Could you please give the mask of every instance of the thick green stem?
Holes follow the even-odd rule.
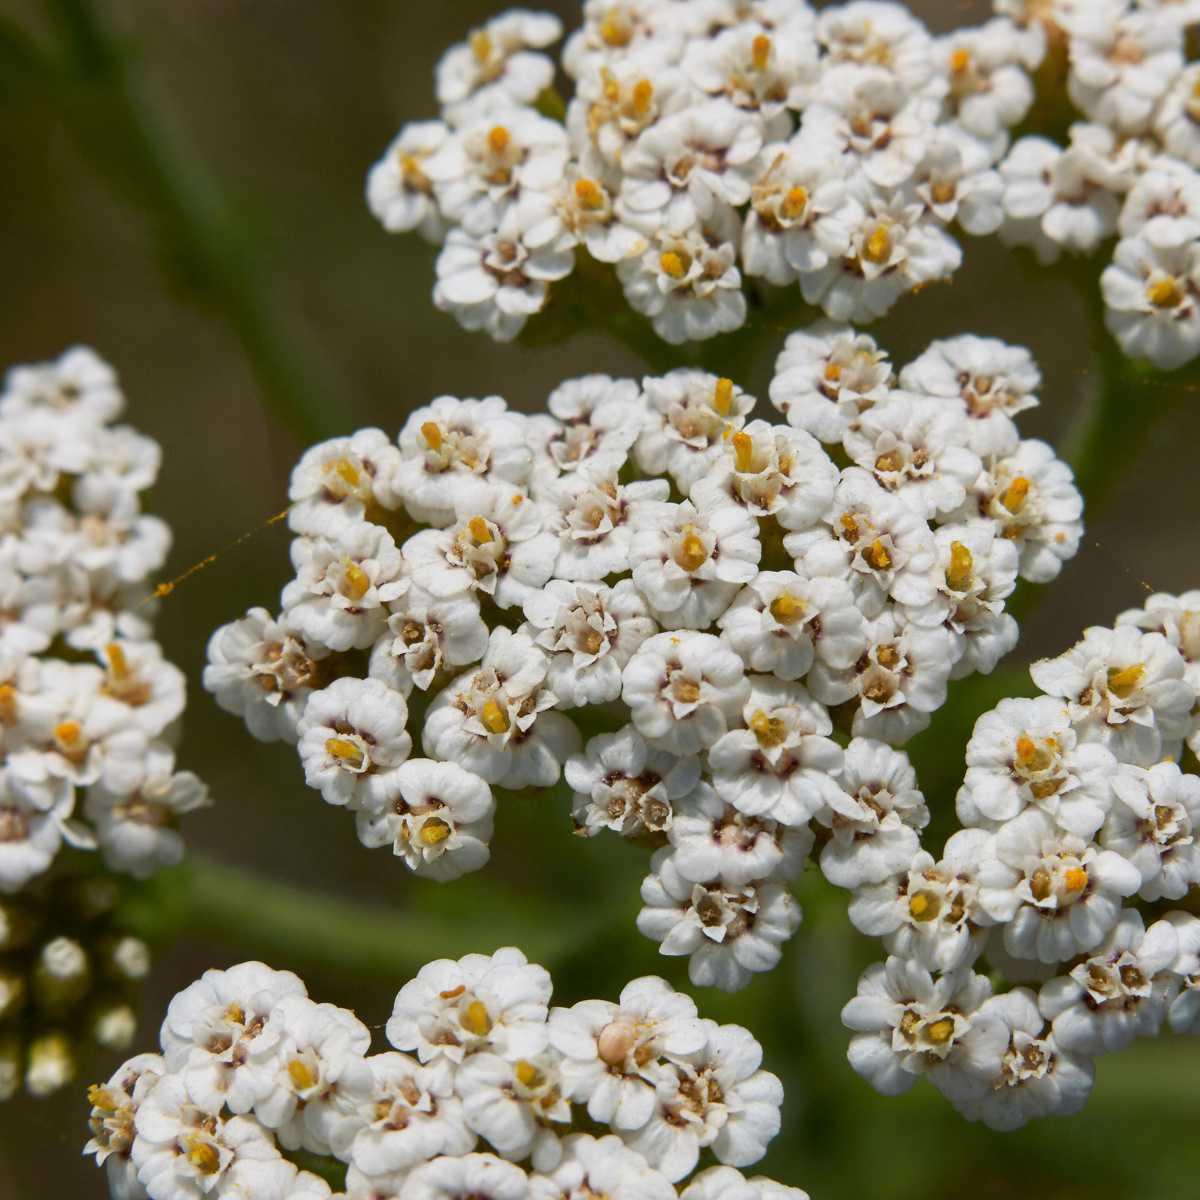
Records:
[[[602,926],[580,928],[579,922],[553,922],[532,903],[492,891],[484,911],[464,920],[459,907],[408,909],[347,901],[194,855],[184,866],[163,873],[134,889],[121,906],[122,926],[153,944],[166,944],[183,935],[220,943],[242,952],[266,957],[279,966],[335,967],[355,975],[403,982],[430,959],[492,950],[505,944],[517,944],[534,960],[552,964],[573,952]]]
[[[243,227],[216,180],[163,118],[158,100],[147,96],[146,82],[127,50],[108,26],[100,0],[46,0],[46,9],[60,37],[64,61],[62,73],[50,90],[73,137],[117,189],[127,194],[154,223],[162,250],[184,282],[213,308],[239,340],[268,406],[297,437],[309,442],[335,433],[336,415],[325,399],[332,391],[319,382],[322,373],[279,316],[254,237]]]

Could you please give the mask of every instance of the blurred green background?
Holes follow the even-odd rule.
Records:
[[[274,314],[249,335],[259,349],[279,333],[290,347],[266,368],[268,381],[310,394],[325,426],[339,432],[373,424],[395,433],[411,409],[439,394],[503,394],[515,407],[538,411],[557,380],[587,371],[638,375],[645,364],[601,335],[580,335],[555,348],[501,347],[462,331],[430,304],[433,252],[416,239],[385,236],[361,201],[363,176],[402,121],[433,115],[432,69],[443,48],[504,6],[494,0],[93,0],[0,0],[0,265],[0,364],[45,360],[76,341],[93,345],[118,368],[129,399],[128,420],[163,443],[166,467],[150,503],[174,528],[173,572],[225,547],[284,507],[288,473],[302,446],[277,413],[188,249],[172,241],[173,217],[147,179],[127,122],[148,119],[201,170],[182,165],[192,202],[226,222],[237,247],[225,261],[237,304]],[[1084,1114],[1003,1136],[966,1124],[925,1084],[901,1100],[882,1100],[848,1070],[838,1012],[876,948],[847,926],[843,900],[810,871],[800,887],[807,917],[779,969],[736,997],[698,995],[703,1014],[749,1025],[787,1086],[785,1126],[761,1169],[824,1200],[989,1200],[1028,1191],[1042,1200],[1108,1197],[1195,1200],[1200,1176],[1200,1049],[1165,1038],[1099,1064],[1097,1088]],[[255,743],[198,688],[207,634],[254,603],[272,606],[287,574],[287,532],[276,524],[224,553],[163,603],[158,634],[194,684],[181,759],[210,782],[217,806],[188,823],[195,851],[296,884],[316,911],[328,894],[381,905],[428,959],[443,951],[436,930],[452,919],[486,951],[515,929],[559,948],[553,965],[560,1003],[615,993],[633,975],[657,972],[686,987],[684,963],[663,958],[632,929],[647,852],[611,838],[574,839],[562,794],[503,805],[489,870],[450,888],[410,878],[389,855],[360,848],[349,819],[305,787],[292,749]],[[1011,679],[954,694],[943,732],[915,748],[925,789],[945,820],[961,768],[961,745],[975,715],[1019,682],[1019,664],[1066,647],[1087,623],[1106,623],[1152,588],[1175,591],[1199,585],[1194,402],[1189,394],[1157,426],[1074,560],[1025,626]],[[902,364],[933,338],[968,331],[1028,344],[1046,373],[1041,408],[1022,417],[1026,432],[1058,442],[1092,397],[1097,366],[1082,298],[1061,271],[1037,271],[1023,255],[967,239],[965,266],[953,283],[908,300],[873,331]],[[104,1195],[103,1179],[80,1155],[86,1112],[80,1088],[40,1104],[21,1099],[0,1109],[0,1198]],[[260,954],[303,973],[316,996],[354,1007],[370,1024],[382,1024],[401,980],[311,965],[304,944],[259,947],[189,934],[161,952],[143,996],[138,1048],[150,1048],[167,999],[205,968]],[[104,51],[73,18],[90,10],[116,35],[134,88],[115,97]],[[912,0],[911,7],[938,30],[985,19],[988,4]],[[66,69],[47,82],[13,37],[18,29]],[[737,382],[764,397],[778,343]],[[542,4],[574,24],[579,3],[556,0]],[[83,1083],[106,1076],[115,1061],[88,1064]],[[212,179],[231,203],[227,210],[207,188]]]

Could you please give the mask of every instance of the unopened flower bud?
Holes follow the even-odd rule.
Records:
[[[118,981],[139,981],[148,974],[151,962],[149,948],[145,942],[135,936],[122,936],[108,942],[103,946],[100,959],[106,974]]]
[[[35,1097],[45,1097],[62,1088],[73,1078],[75,1071],[75,1061],[72,1042],[67,1033],[53,1032],[35,1039],[29,1047],[25,1078],[26,1090]]]
[[[47,943],[41,950],[34,971],[35,994],[39,1007],[51,1013],[63,1013],[84,998],[89,986],[90,972],[87,956],[82,946],[72,938],[58,937]]]
[[[95,1009],[90,1026],[91,1037],[104,1049],[118,1051],[124,1050],[131,1044],[137,1029],[137,1021],[135,1012],[129,1004],[121,1002],[108,1002],[100,1005]]]
[[[20,1012],[27,998],[27,987],[24,975],[17,971],[0,967],[0,1022],[7,1021]]]
[[[20,1038],[15,1034],[0,1036],[0,1103],[9,1100],[19,1088],[22,1080],[22,1050]]]

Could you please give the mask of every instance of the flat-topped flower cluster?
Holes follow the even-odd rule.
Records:
[[[798,289],[832,319],[866,322],[887,312],[901,295],[951,277],[963,259],[952,229],[1033,247],[1041,261],[1093,251],[1114,234],[1121,238],[1103,284],[1110,325],[1126,352],[1170,369],[1200,354],[1200,201],[1200,67],[1185,64],[1184,31],[1200,17],[1195,4],[1089,0],[997,0],[998,15],[984,25],[933,37],[902,4],[860,0],[815,12],[804,0],[586,0],[582,27],[568,37],[558,64],[544,51],[563,33],[557,17],[518,8],[497,16],[446,53],[436,69],[440,119],[406,125],[368,176],[367,201],[387,230],[418,232],[441,246],[433,301],[466,327],[513,339],[584,254],[614,267],[628,301],[671,344],[702,339],[741,327],[748,314],[743,277]],[[1012,136],[1034,103],[1033,73],[1049,47],[1070,57],[1068,93],[1083,115],[1065,148],[1040,135]],[[554,82],[559,65],[575,86],[559,120]]]
[[[148,580],[165,562],[171,538],[165,522],[142,511],[139,496],[155,482],[162,454],[157,442],[116,422],[125,405],[113,370],[88,349],[74,348],[50,363],[10,371],[0,394],[0,892],[14,892],[49,869],[64,844],[100,851],[108,868],[142,877],[178,861],[184,852],[177,818],[208,803],[206,787],[190,772],[176,772],[174,751],[185,701],[185,679],[153,638],[154,605]]]
[[[389,847],[417,874],[448,881],[486,862],[498,789],[549,788],[566,772],[579,833],[610,831],[658,844],[638,924],[669,955],[689,955],[692,981],[733,989],[774,965],[801,917],[788,886],[821,835],[821,869],[843,887],[877,881],[910,864],[928,814],[902,746],[945,700],[950,679],[990,669],[1017,641],[1017,624],[1003,609],[1018,577],[1048,581],[1079,546],[1081,503],[1069,470],[1045,443],[1020,438],[1013,418],[1034,403],[1039,374],[1025,350],[970,336],[936,343],[898,374],[870,337],[823,324],[789,338],[769,392],[786,425],[752,417],[756,401],[729,380],[688,369],[637,382],[594,375],[566,382],[548,398],[549,414],[520,416],[498,399],[440,398],[412,413],[395,442],[374,428],[312,447],[291,477],[294,579],[284,587],[279,615],[259,608],[213,634],[204,684],[260,738],[296,741],[308,784],[353,814],[363,843]]]
[[[1036,1117],[1078,1111],[1093,1086],[1093,1056],[1123,1049],[1139,1036],[1154,1036],[1166,1022],[1178,1033],[1200,1033],[1200,918],[1163,903],[1184,900],[1200,880],[1200,776],[1180,770],[1183,746],[1200,747],[1200,590],[1178,596],[1153,594],[1142,608],[1121,613],[1114,628],[1092,627],[1067,654],[1033,664],[1031,677],[1044,694],[1032,699],[1008,699],[979,719],[966,750],[966,774],[956,802],[963,829],[949,838],[937,860],[924,850],[904,868],[854,890],[849,917],[862,932],[882,938],[890,957],[866,972],[842,1019],[856,1034],[850,1045],[850,1064],[884,1094],[904,1092],[925,1074],[964,1115],[1007,1130]],[[1019,986],[997,995],[980,955],[995,972]]]
[[[429,963],[399,991],[385,1032],[391,1048],[371,1055],[371,1031],[350,1010],[312,1000],[299,977],[252,961],[206,974],[171,1000],[161,1031],[161,1054],[141,1054],[121,1066],[107,1084],[90,1089],[92,1137],[84,1150],[105,1166],[113,1200],[235,1200],[334,1200],[329,1184],[287,1160],[297,1150],[349,1165],[342,1200],[554,1200],[603,1196],[611,1200],[807,1200],[806,1193],[761,1177],[746,1179],[738,1168],[759,1161],[780,1126],[782,1086],[761,1064],[762,1049],[745,1029],[700,1018],[694,1002],[655,976],[633,980],[615,1001],[587,1000],[568,1008],[551,1008],[552,982],[546,970],[509,948]],[[701,1150],[722,1163],[695,1173]]]

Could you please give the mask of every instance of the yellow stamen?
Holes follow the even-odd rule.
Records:
[[[514,1073],[517,1079],[524,1087],[529,1088],[534,1086],[542,1080],[542,1073],[531,1063],[525,1060],[518,1060],[514,1067]]]
[[[620,97],[620,83],[608,67],[602,67],[600,73],[604,98],[611,103],[616,103]]]
[[[1144,664],[1132,664],[1122,669],[1110,668],[1107,674],[1107,682],[1108,690],[1120,699],[1126,700],[1138,686],[1145,672]]]
[[[786,725],[782,719],[770,717],[765,711],[759,709],[750,717],[749,727],[756,737],[759,744],[765,748],[779,747],[786,739],[787,733]]]
[[[604,204],[604,195],[598,184],[591,179],[581,178],[574,183],[574,191],[577,202],[584,208],[595,211],[602,208]]]
[[[357,563],[347,560],[343,572],[343,581],[342,592],[349,599],[357,601],[362,599],[371,586],[370,579],[365,570]]]
[[[951,53],[949,63],[951,72],[958,75],[965,73],[969,67],[971,62],[971,56],[969,51],[963,48],[957,48]]]
[[[734,385],[731,379],[720,377],[716,382],[712,404],[713,409],[722,416],[726,416],[731,412]]]
[[[1013,479],[1000,498],[1001,503],[1006,510],[1014,514],[1020,512],[1027,500],[1030,485],[1028,479],[1021,475]]]
[[[751,472],[753,468],[753,454],[754,448],[752,436],[744,432],[738,432],[731,437],[735,455],[735,464],[737,472],[746,473]]]
[[[688,526],[675,557],[676,561],[681,568],[689,572],[695,571],[708,560],[709,554],[703,540]]]
[[[244,1009],[238,1003],[232,1003],[227,1008],[224,1015],[226,1021],[235,1025],[245,1025],[246,1021],[246,1015]]]
[[[478,1037],[482,1037],[489,1033],[493,1024],[490,1018],[486,1005],[478,1000],[473,1000],[467,1006],[460,1018],[461,1024],[471,1033]]]
[[[632,28],[619,9],[609,13],[600,24],[599,33],[601,38],[608,47],[619,48],[628,45],[632,38]]]
[[[365,762],[364,751],[358,743],[350,739],[341,737],[330,737],[325,744],[325,750],[328,755],[349,768],[357,770],[361,768]]]
[[[829,362],[824,371],[824,376],[825,380],[832,383],[836,383],[840,380],[842,372],[842,368],[837,362]]]
[[[873,570],[888,570],[892,564],[892,558],[881,540],[877,538],[863,553],[863,558]]]
[[[481,722],[490,733],[499,734],[506,732],[510,726],[510,720],[506,709],[496,699],[492,698],[485,702],[479,714]]]
[[[1166,276],[1156,280],[1148,285],[1146,289],[1146,295],[1151,304],[1158,308],[1169,309],[1177,307],[1183,301],[1185,293],[1175,278],[1171,276]]]
[[[840,518],[840,522],[842,529],[843,537],[852,542],[857,542],[860,537],[860,529],[857,521],[854,515],[850,513],[843,513]]]
[[[419,835],[422,842],[426,845],[432,847],[438,845],[449,837],[451,832],[450,826],[439,818],[434,817],[426,820],[422,826]]]
[[[1037,755],[1037,744],[1027,735],[1023,734],[1017,738],[1016,749],[1017,759],[1021,766],[1028,767],[1034,760]]]
[[[123,679],[128,676],[130,670],[127,657],[122,647],[118,643],[112,642],[106,648],[105,653],[113,676],[118,679]]]
[[[660,265],[664,273],[676,279],[680,279],[685,275],[687,268],[681,255],[672,251],[666,251],[660,257]]]
[[[893,249],[893,241],[889,226],[884,223],[878,223],[864,243],[863,256],[876,265],[885,263],[890,259]]]
[[[436,451],[442,447],[443,437],[439,424],[431,421],[426,421],[420,427],[420,432],[429,448]]]
[[[952,541],[950,549],[950,562],[945,575],[947,585],[952,592],[965,592],[970,586],[973,574],[973,557],[969,548],[959,541]]]
[[[220,1170],[220,1158],[219,1153],[214,1146],[195,1136],[189,1136],[186,1140],[188,1163],[203,1175],[214,1175]]]
[[[926,1028],[926,1034],[929,1040],[936,1045],[943,1045],[949,1041],[954,1033],[955,1024],[952,1017],[943,1017]]]
[[[493,538],[488,522],[484,517],[477,515],[470,518],[468,522],[468,529],[472,539],[478,545],[483,545],[491,542]]]
[[[11,683],[0,684],[0,721],[10,722],[15,721],[17,713],[17,690]]]
[[[786,591],[779,594],[769,605],[770,611],[775,620],[782,624],[789,624],[801,617],[806,611],[805,601]]]
[[[116,1111],[122,1106],[112,1091],[100,1085],[93,1084],[89,1086],[87,1093],[88,1103],[93,1107],[112,1112]]]
[[[302,1091],[312,1088],[317,1082],[317,1075],[308,1064],[298,1057],[289,1062],[287,1068],[288,1074],[296,1090]]]
[[[1086,870],[1080,867],[1068,869],[1064,877],[1066,886],[1069,891],[1074,893],[1082,891],[1088,885],[1088,876]]]
[[[1044,901],[1050,896],[1052,888],[1052,881],[1049,871],[1042,867],[1038,867],[1030,878],[1030,891],[1036,901]]]
[[[881,474],[893,474],[898,472],[904,467],[904,459],[902,453],[897,449],[878,455],[875,464],[875,470]]]
[[[497,125],[490,130],[487,136],[489,147],[494,154],[502,154],[508,149],[511,141],[511,135],[505,126]]]
[[[64,746],[71,747],[79,742],[82,732],[82,728],[79,722],[74,720],[67,720],[56,725],[54,732],[55,740]]]
[[[488,63],[492,57],[493,49],[492,39],[486,31],[482,30],[472,32],[469,38],[469,45],[472,53],[478,63],[482,65]]]
[[[921,891],[915,893],[910,897],[908,906],[911,917],[915,920],[923,922],[933,920],[938,916],[941,906],[939,898],[933,893]]]
[[[780,208],[782,215],[788,219],[795,219],[803,214],[808,203],[809,195],[806,189],[801,186],[795,186],[790,189],[781,203]]]
[[[759,34],[753,40],[751,50],[754,68],[759,71],[764,71],[768,66],[772,49],[772,41],[767,35]]]

